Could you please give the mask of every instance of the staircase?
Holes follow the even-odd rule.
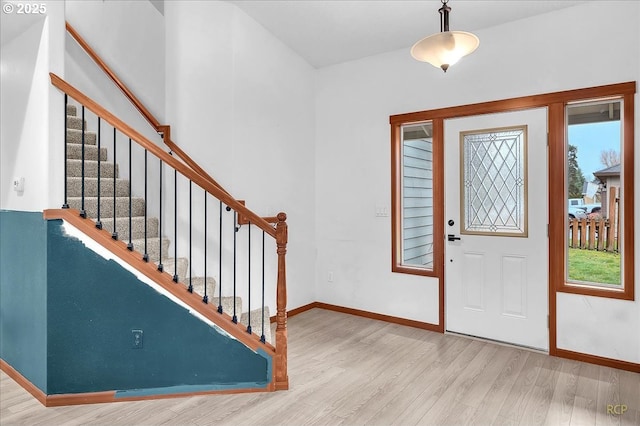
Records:
[[[98,150],[96,132],[87,130],[87,124],[77,114],[77,106],[67,104],[67,160],[67,200],[69,207],[86,212],[86,217],[94,220],[98,219],[98,199],[100,226],[105,230],[111,233],[114,238],[132,244],[132,249],[140,253],[140,258],[146,252],[149,262],[162,265],[162,270],[172,277],[177,276],[178,282],[185,286],[185,292],[190,282],[194,293],[201,295],[215,295],[217,283],[213,277],[193,277],[189,279],[189,262],[187,258],[173,258],[167,256],[171,240],[159,234],[159,218],[149,217],[145,218],[145,198],[131,196],[131,222],[129,218],[130,204],[129,200],[130,182],[119,177],[119,168],[117,163],[107,161],[109,151],[104,146]],[[252,330],[260,332],[264,320],[264,336],[266,342],[271,343],[271,331],[269,310],[267,306],[250,311],[243,312],[242,298],[225,296],[219,300],[223,312],[242,312],[238,319],[240,323],[251,326]],[[83,144],[83,126],[84,130],[84,178],[82,160]],[[84,207],[82,203],[83,181],[84,183]],[[98,188],[101,194],[98,198]],[[99,167],[100,182],[98,176]]]

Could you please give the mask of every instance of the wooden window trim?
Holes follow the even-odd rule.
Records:
[[[544,107],[548,108],[549,142],[549,254],[549,282],[550,312],[555,318],[555,293],[561,292],[635,301],[634,262],[634,160],[634,96],[636,92],[636,81],[622,83],[536,95],[394,115],[390,116],[391,131],[392,209],[392,271],[440,278],[440,298],[443,299],[444,287],[444,178],[444,120],[463,117]],[[551,213],[565,210],[564,190],[565,174],[565,106],[570,102],[593,100],[607,97],[622,97],[624,105],[623,131],[624,157],[623,177],[624,183],[624,255],[623,274],[624,290],[609,289],[568,285],[565,281],[565,266],[564,261],[566,254],[565,216]],[[400,198],[401,125],[427,121],[433,122],[434,170],[434,270],[430,271],[409,267],[399,264],[401,257],[400,231],[401,209]],[[551,347],[555,347],[554,335],[550,333]]]
[[[622,143],[623,156],[622,160],[623,168],[622,184],[623,198],[623,248],[622,289],[567,283],[565,269],[566,249],[566,223],[559,218],[550,217],[550,236],[549,247],[551,253],[563,253],[562,257],[556,255],[552,266],[550,261],[551,278],[558,292],[635,301],[634,262],[634,190],[634,122],[635,118],[634,105],[634,93],[620,93],[610,92],[594,98],[596,102],[598,98],[617,97],[623,102]],[[566,207],[564,198],[566,178],[565,174],[566,110],[567,105],[570,101],[554,104],[550,113],[549,156],[549,173],[550,209],[559,209],[563,212]],[[589,100],[591,99],[574,99],[573,101]],[[552,239],[552,235],[561,237]],[[551,127],[551,119],[555,125]]]
[[[444,223],[444,146],[442,142],[444,138],[444,120],[440,118],[432,120],[419,120],[418,122],[431,122],[433,134],[432,141],[433,187],[433,220],[434,250],[433,269],[428,269],[416,266],[402,265],[402,202],[401,198],[402,174],[402,126],[409,123],[399,122],[391,124],[391,164],[392,178],[391,193],[392,251],[392,272],[432,277],[442,278],[444,270],[444,239],[439,237],[443,235]]]

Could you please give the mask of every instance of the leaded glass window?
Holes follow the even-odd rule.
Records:
[[[516,127],[473,131],[461,133],[461,217],[462,227],[461,234],[476,234],[526,237],[527,233],[527,180],[526,143],[527,127],[524,125]]]

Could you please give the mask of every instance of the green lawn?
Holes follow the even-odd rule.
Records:
[[[602,251],[576,249],[568,248],[569,266],[569,280],[574,281],[583,281],[595,283],[603,283],[621,285],[621,274],[620,257],[619,253],[601,252]]]

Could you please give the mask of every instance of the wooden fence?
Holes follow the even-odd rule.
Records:
[[[618,249],[616,242],[617,231],[616,228],[609,219],[569,219],[569,247],[591,250],[606,251],[612,252]]]
[[[610,187],[607,195],[608,201],[606,214],[609,218],[602,218],[599,214],[595,217],[582,219],[569,219],[569,247],[582,249],[615,252],[619,250],[617,239],[620,234],[620,213],[619,204],[620,200],[618,187]]]

